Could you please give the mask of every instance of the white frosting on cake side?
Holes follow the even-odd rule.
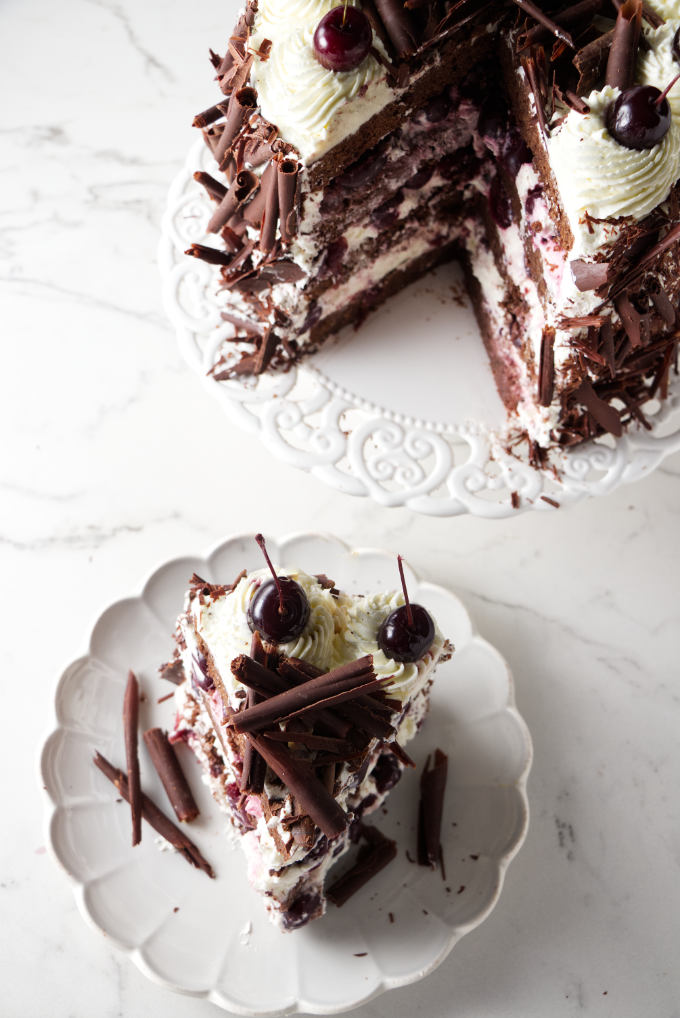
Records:
[[[640,151],[624,147],[609,134],[605,121],[607,108],[619,96],[619,90],[606,86],[602,90],[593,92],[586,98],[590,113],[584,114],[571,110],[562,124],[548,139],[547,145],[562,204],[574,237],[574,245],[571,254],[594,252],[609,240],[614,240],[621,224],[595,224],[596,228],[588,225],[586,215],[598,219],[643,218],[667,198],[680,173],[680,124],[675,119],[663,140],[651,149]]]
[[[372,115],[386,106],[395,96],[395,90],[387,83],[386,70],[370,52],[355,70],[338,72],[324,68],[316,59],[313,42],[314,34],[321,18],[339,3],[328,0],[260,0],[251,38],[251,48],[256,51],[264,39],[270,39],[272,44],[270,56],[264,61],[256,55],[251,74],[263,116],[277,126],[281,135],[294,145],[305,162],[313,162],[355,131]],[[373,47],[384,53],[382,43],[374,36]]]

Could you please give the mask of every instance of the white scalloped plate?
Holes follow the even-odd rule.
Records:
[[[652,430],[633,429],[618,440],[605,438],[552,457],[551,470],[541,471],[504,451],[505,412],[496,391],[475,320],[455,266],[445,266],[407,289],[368,317],[357,337],[350,328],[313,358],[283,374],[263,376],[256,380],[215,381],[208,376],[214,353],[231,328],[220,321],[214,268],[183,254],[191,243],[204,240],[211,202],[192,176],[197,167],[217,172],[212,157],[200,139],[190,150],[185,166],[170,188],[159,251],[165,308],[174,326],[183,357],[235,424],[257,435],[280,460],[310,472],[341,492],[370,497],[384,506],[405,506],[422,513],[446,517],[463,513],[500,518],[528,509],[553,510],[544,495],[563,506],[646,476],[670,453],[680,449],[680,376],[672,379],[670,395],[662,407],[646,406]],[[519,495],[519,509],[512,508],[511,493]]]
[[[218,873],[213,882],[170,850],[160,854],[158,840],[145,825],[141,846],[131,849],[129,809],[90,761],[95,747],[120,766],[124,763],[121,711],[127,669],[133,667],[147,697],[141,708],[141,726],[172,725],[172,704],[156,702],[172,688],[157,677],[157,665],[169,657],[172,631],[189,575],[195,570],[211,580],[229,581],[243,568],[259,568],[261,556],[250,534],[228,539],[205,557],[170,560],[151,575],[140,595],[112,604],[94,625],[87,653],[64,670],[55,693],[56,723],[41,752],[41,780],[47,792],[47,839],[53,853],[72,879],[77,903],[84,917],[130,957],[145,974],[168,988],[205,998],[235,1013],[261,1016],[305,1012],[330,1015],[350,1009],[386,990],[417,981],[435,969],[463,935],[479,925],[497,902],[507,866],[524,840],[528,822],[526,783],[533,753],[529,733],[516,709],[511,675],[499,653],[476,633],[462,603],[447,590],[421,581],[407,567],[407,580],[412,597],[429,607],[457,648],[453,660],[438,669],[429,718],[409,749],[419,765],[396,786],[377,822],[401,846],[396,860],[348,903],[304,929],[288,934],[278,932],[266,917],[261,902],[247,884],[245,859],[200,778],[199,770],[188,749],[182,759],[202,812],[189,831]],[[395,584],[395,557],[376,550],[353,550],[329,536],[302,534],[267,542],[273,561],[331,575],[344,590],[359,591]],[[442,838],[447,878],[411,863],[405,852],[414,853],[419,772],[426,757],[436,746],[449,753],[449,771]],[[141,758],[144,788],[166,809],[163,792],[147,757]]]

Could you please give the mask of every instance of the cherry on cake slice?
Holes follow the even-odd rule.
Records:
[[[175,675],[184,674],[176,692],[177,716],[174,739],[184,738],[204,768],[212,793],[239,835],[247,859],[249,883],[262,895],[271,920],[283,930],[295,929],[325,913],[327,873],[361,833],[362,819],[380,806],[410,760],[402,747],[414,736],[428,711],[430,688],[437,663],[449,658],[453,649],[424,607],[409,603],[406,592],[384,591],[355,596],[338,590],[325,575],[270,568],[242,574],[231,585],[214,585],[193,576],[176,630]]]

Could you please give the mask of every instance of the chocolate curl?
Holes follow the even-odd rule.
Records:
[[[338,803],[305,763],[294,757],[282,746],[261,736],[255,736],[249,733],[247,737],[259,754],[263,757],[267,764],[286,786],[299,805],[329,839],[333,838],[344,832],[348,818]]]
[[[232,94],[227,105],[221,104],[221,109],[226,115],[226,120],[223,131],[218,144],[214,151],[215,159],[223,170],[222,164],[234,140],[241,129],[247,117],[257,105],[257,94],[254,88],[246,87]]]
[[[530,0],[514,0],[515,4],[522,10],[544,27],[556,38],[567,45],[570,49],[575,49],[573,39],[569,33],[554,22]]]
[[[210,108],[196,115],[191,123],[193,127],[205,128],[219,119],[223,116],[223,112],[219,105],[215,105]]]
[[[239,208],[246,202],[258,187],[259,181],[255,174],[248,170],[244,170],[237,174],[229,189],[213,214],[206,229],[210,233],[218,233]]]
[[[128,781],[131,792],[129,802],[131,807],[132,829],[132,846],[141,843],[141,790],[138,751],[138,732],[139,686],[135,675],[130,669],[124,697],[123,712],[124,733]]]
[[[576,85],[576,92],[580,95],[588,94],[598,86],[604,76],[611,47],[614,37],[614,29],[598,37],[579,50],[573,58],[573,64],[579,74],[579,78]]]
[[[381,687],[383,679],[376,680],[372,664],[372,654],[348,663],[272,697],[251,709],[242,712],[230,720],[239,732],[247,732],[267,727],[276,722],[290,719],[315,709],[326,707],[352,699],[361,694]]]
[[[589,380],[584,379],[574,394],[575,399],[584,405],[596,422],[607,432],[617,437],[621,436],[623,430],[620,416],[617,410],[598,396]]]
[[[293,238],[297,230],[295,202],[296,189],[300,167],[298,163],[289,159],[281,159],[277,165],[278,197],[281,239],[285,243],[289,243]]]
[[[167,733],[159,728],[153,728],[144,732],[143,738],[155,769],[159,776],[169,800],[177,817],[180,822],[189,822],[198,816],[199,810],[174,750],[168,740]]]
[[[141,809],[143,818],[164,838],[192,865],[204,871],[209,877],[214,878],[215,874],[210,865],[205,859],[198,848],[153,802],[148,796],[142,793],[141,800]],[[103,756],[96,751],[93,760],[94,764],[115,786],[126,801],[130,802],[130,793],[126,776],[122,771],[115,767]]]
[[[605,0],[579,0],[581,1],[555,15],[554,23],[563,29],[578,28],[590,24],[594,15],[604,6]],[[548,30],[545,25],[539,24],[528,31],[522,42],[522,48],[539,43]]]
[[[543,331],[541,343],[539,371],[539,405],[547,407],[551,404],[554,391],[554,351],[555,329],[547,326]]]
[[[375,828],[362,826],[360,833],[367,843],[360,850],[353,866],[327,889],[326,894],[327,898],[339,908],[397,856],[397,842],[387,838]]]
[[[231,662],[231,671],[237,680],[262,697],[270,697],[286,690],[289,686],[280,676],[249,656],[240,654]]]
[[[417,42],[415,28],[411,17],[399,0],[373,0],[375,8],[385,28],[393,47],[400,58],[413,53],[417,47]]]
[[[232,255],[227,252],[203,245],[197,244],[192,244],[191,247],[184,252],[185,254],[202,260],[210,264],[228,266],[232,260]]]
[[[632,304],[627,294],[623,292],[615,299],[614,304],[619,315],[625,331],[633,348],[637,348],[642,344],[641,329],[641,317]]]
[[[205,171],[196,171],[193,175],[193,179],[203,186],[210,197],[216,201],[221,201],[225,196],[227,188]]]
[[[541,131],[545,135],[548,129],[545,107],[546,98],[542,90],[535,58],[531,57],[521,59],[521,65],[526,75],[531,90],[533,94],[537,117]]]
[[[278,185],[276,164],[273,160],[263,175],[261,182],[260,189],[263,193],[264,205],[261,221],[259,247],[261,251],[268,252],[272,250],[275,242],[279,208],[278,201]]]
[[[205,129],[202,132],[203,137],[206,144],[213,154],[219,142],[224,126],[221,122]]]
[[[356,747],[346,740],[317,734],[306,731],[283,731],[278,728],[264,733],[265,737],[271,741],[296,744],[304,746],[309,749],[322,751],[335,754],[346,754],[352,757],[356,751]]]
[[[251,742],[246,740],[243,752],[243,761],[241,777],[239,787],[241,792],[261,793],[264,789],[264,784],[266,773],[266,762],[254,748]],[[274,674],[269,668],[272,656],[264,647],[260,634],[256,631],[252,635],[250,651],[250,661],[270,674]],[[246,709],[256,705],[260,699],[253,689],[248,689],[246,700]]]
[[[608,58],[605,76],[605,83],[613,88],[618,88],[623,91],[633,85],[637,51],[641,27],[642,9],[641,0],[626,0],[619,10],[615,26],[613,39]]]
[[[443,811],[443,803],[447,777],[448,757],[440,749],[436,749],[432,766],[428,757],[421,779],[421,792],[418,823],[418,864],[434,868],[440,857],[441,826]]]

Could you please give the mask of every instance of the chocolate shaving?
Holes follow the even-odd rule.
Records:
[[[381,717],[377,716],[370,709],[360,702],[359,696],[356,701],[342,704],[337,710],[340,715],[350,721],[355,728],[377,738],[388,739],[394,735],[394,728]]]
[[[546,135],[548,128],[545,107],[546,98],[541,88],[536,62],[534,56],[527,58],[522,58],[521,65],[526,75],[531,90],[533,95],[537,118],[542,133]]]
[[[584,292],[592,290],[596,290],[608,283],[610,266],[609,262],[587,262],[581,259],[570,261],[570,265],[575,285],[579,291]]]
[[[290,719],[322,707],[326,707],[355,698],[365,692],[380,688],[383,679],[376,679],[372,664],[372,655],[367,655],[355,661],[342,665],[331,671],[271,697],[262,703],[235,716],[230,722],[239,732],[248,732],[268,727],[276,722]]]
[[[159,670],[160,677],[169,681],[176,685],[180,685],[185,680],[185,675],[182,661],[180,657],[161,666]]]
[[[677,312],[664,290],[660,289],[659,291],[650,295],[653,304],[657,312],[667,326],[673,326],[676,320]]]
[[[204,187],[208,194],[213,200],[220,201],[223,199],[226,193],[226,187],[206,172],[202,171],[196,171],[193,175],[194,179]]]
[[[605,321],[602,325],[600,331],[600,335],[602,354],[606,365],[612,378],[614,377],[615,369],[614,329],[610,321]]]
[[[359,851],[356,861],[349,871],[335,881],[326,891],[326,897],[339,908],[397,856],[397,843],[386,837],[375,828],[361,825],[360,835],[367,842]]]
[[[579,75],[576,91],[579,95],[588,94],[600,83],[605,73],[609,54],[614,37],[613,29],[581,48],[574,56],[573,63]]]
[[[393,754],[404,766],[414,768],[416,765],[414,760],[410,757],[396,739],[391,742],[386,743],[385,748],[393,753]]]
[[[273,771],[289,790],[299,805],[329,839],[336,837],[344,831],[347,825],[347,817],[338,803],[319,780],[309,766],[291,754],[285,747],[267,739],[248,733],[247,738]]]
[[[243,752],[243,760],[241,777],[239,786],[241,793],[250,792],[258,794],[263,792],[266,773],[266,764],[263,758],[254,748],[251,742],[246,740]],[[264,670],[268,670],[270,662],[270,655],[264,647],[259,633],[255,632],[251,638],[250,657],[253,663]],[[254,690],[249,689],[246,698],[246,708],[252,707],[260,701]]]
[[[442,820],[444,796],[447,778],[448,758],[444,752],[437,748],[434,755],[434,760],[431,767],[429,756],[421,777],[421,792],[418,821],[418,865],[435,867],[440,855],[441,824]]]
[[[263,328],[260,323],[251,321],[233,313],[225,311],[220,316],[222,320],[229,322],[234,325],[238,333],[244,333],[249,336],[261,336]]]
[[[680,222],[676,222],[663,238],[655,243],[628,273],[623,276],[616,284],[611,295],[612,297],[628,289],[630,283],[639,276],[662,254],[676,243],[680,237]]]
[[[600,11],[606,0],[579,0],[581,1],[564,10],[555,14],[554,21],[560,28],[578,28],[590,24],[594,15]],[[522,41],[521,48],[526,48],[541,42],[549,30],[543,24],[538,24],[530,29]]]
[[[641,0],[626,0],[619,9],[614,29],[614,35],[608,58],[605,77],[605,83],[613,88],[618,88],[623,91],[633,85],[637,52],[641,27],[642,7]]]
[[[563,42],[571,49],[576,49],[571,35],[557,24],[530,0],[512,0],[518,7],[544,27],[556,38]]]
[[[287,683],[275,672],[271,670],[249,656],[241,654],[232,660],[231,665],[232,674],[244,685],[253,690],[261,696],[266,698],[284,691],[288,688]]]
[[[141,789],[138,750],[138,723],[139,701],[139,685],[135,675],[130,669],[124,696],[123,711],[124,737],[126,754],[127,778],[131,792],[129,801],[131,809],[132,827],[132,846],[141,843],[142,794]]]
[[[397,56],[402,58],[414,52],[417,47],[417,41],[415,27],[412,19],[400,0],[373,0],[374,7],[384,27]]]
[[[175,752],[168,740],[167,733],[159,728],[153,728],[144,732],[144,740],[153,764],[160,778],[169,800],[179,821],[186,822],[193,820],[198,816],[199,810]]]
[[[259,185],[258,179],[252,171],[244,170],[237,174],[229,189],[213,214],[206,229],[210,233],[217,233],[243,204],[249,199]]]
[[[141,800],[141,807],[142,817],[186,859],[190,864],[204,871],[209,877],[214,878],[215,874],[210,865],[205,859],[198,848],[155,804],[146,794],[142,793]],[[94,764],[115,786],[126,801],[130,802],[130,795],[127,778],[123,772],[115,767],[97,751],[93,759]]]
[[[264,278],[274,284],[284,282],[296,282],[306,277],[305,271],[295,262],[281,259],[264,265],[260,273],[260,278]]]
[[[638,348],[641,344],[641,317],[631,303],[629,298],[626,293],[622,293],[615,299],[614,304],[619,315],[625,331],[633,348]]]
[[[554,392],[554,352],[555,328],[547,326],[543,331],[541,342],[539,372],[539,404],[546,407],[551,405]]]
[[[596,422],[607,432],[617,437],[622,434],[622,424],[619,412],[597,395],[589,379],[584,379],[574,393],[574,397],[585,406]]]

